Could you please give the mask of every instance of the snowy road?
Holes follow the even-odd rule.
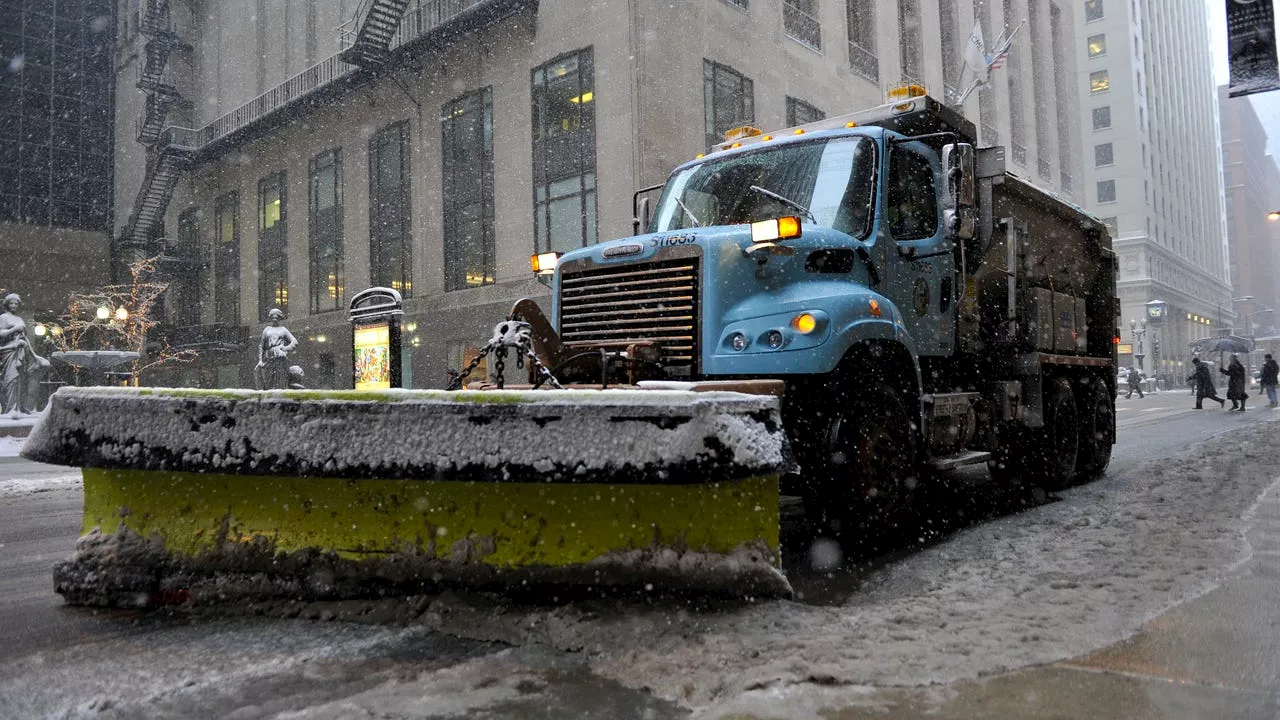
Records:
[[[0,595],[0,716],[109,717],[227,716],[244,717],[679,717],[685,715],[805,718],[875,703],[875,687],[944,683],[1079,656],[1127,637],[1155,614],[1210,589],[1251,551],[1243,538],[1258,498],[1280,474],[1272,412],[1193,411],[1185,392],[1118,400],[1120,440],[1112,470],[1102,481],[1061,494],[1061,500],[964,527],[986,509],[975,506],[944,541],[827,578],[808,576],[821,604],[776,601],[704,607],[632,600],[584,601],[556,607],[524,605],[450,594],[429,600],[247,608],[237,617],[158,612],[140,616],[65,608],[49,588],[48,563],[67,553],[75,539],[78,487],[26,476],[48,469],[0,464]],[[300,616],[296,619],[256,618],[255,612]],[[1178,456],[1195,442],[1196,453]]]

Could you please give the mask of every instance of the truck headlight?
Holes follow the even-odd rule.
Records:
[[[764,340],[766,345],[771,349],[775,350],[781,348],[784,343],[784,337],[781,331],[777,330],[770,330],[765,335]]]
[[[735,351],[742,351],[748,346],[748,338],[742,333],[738,332],[732,334],[729,339],[730,347]]]

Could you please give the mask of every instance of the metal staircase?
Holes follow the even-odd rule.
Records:
[[[182,171],[191,162],[192,150],[167,141],[168,135],[162,134],[160,141],[151,155],[142,185],[135,199],[128,223],[121,234],[120,243],[123,247],[148,248],[156,242],[156,232],[161,225],[169,202]]]
[[[146,97],[144,113],[137,121],[137,139],[139,143],[149,146],[154,145],[159,139],[163,130],[170,108],[177,103],[177,98],[172,96],[156,94],[150,94]]]
[[[409,0],[364,0],[353,17],[341,30],[341,40],[344,45],[351,43],[339,55],[340,60],[348,64],[367,69],[379,66],[386,62],[392,41],[408,8]]]
[[[133,205],[128,221],[117,240],[117,257],[136,257],[154,253],[159,245],[159,233],[167,207],[182,171],[192,159],[190,149],[174,142],[172,134],[165,133],[169,112],[177,104],[184,102],[172,79],[169,64],[171,52],[185,45],[171,27],[170,0],[144,0],[139,26],[139,32],[147,38],[142,59],[138,66],[137,87],[146,93],[143,115],[136,122],[137,140],[148,148],[145,175]]]

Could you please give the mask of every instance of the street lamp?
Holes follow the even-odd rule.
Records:
[[[1137,345],[1137,351],[1133,356],[1140,372],[1144,369],[1142,363],[1144,357],[1143,344],[1143,338],[1147,330],[1146,321],[1144,320],[1131,319],[1130,324],[1131,332]]]
[[[1280,210],[1272,210],[1274,211],[1269,211],[1266,215],[1267,220],[1272,222],[1280,220]]]

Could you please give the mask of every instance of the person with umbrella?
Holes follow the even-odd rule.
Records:
[[[1246,372],[1244,366],[1240,363],[1238,355],[1232,354],[1227,368],[1218,370],[1228,376],[1228,387],[1227,398],[1233,402],[1233,410],[1244,411],[1247,398],[1246,387]]]
[[[1188,382],[1193,382],[1195,388],[1196,400],[1195,409],[1202,409],[1202,402],[1205,397],[1219,402],[1221,406],[1225,407],[1225,400],[1217,396],[1212,377],[1206,364],[1197,357],[1192,359],[1194,368],[1192,376],[1188,377]]]

